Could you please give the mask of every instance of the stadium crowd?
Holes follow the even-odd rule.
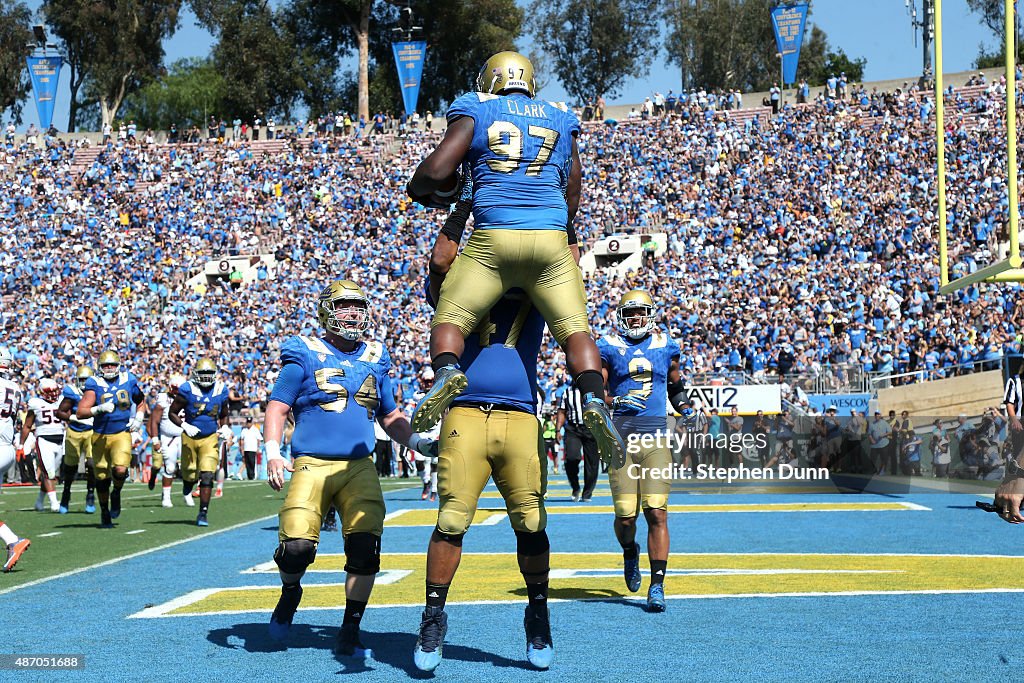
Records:
[[[375,335],[390,347],[402,396],[411,397],[426,356],[428,312],[422,296],[426,254],[443,217],[409,203],[403,190],[414,166],[436,143],[441,133],[413,125],[399,138],[360,128],[340,137],[309,121],[274,148],[234,139],[158,145],[132,136],[113,136],[93,161],[75,163],[88,147],[47,135],[8,140],[0,152],[0,327],[28,382],[49,375],[64,381],[77,363],[90,363],[103,348],[115,347],[154,395],[171,373],[187,369],[200,355],[213,354],[234,390],[234,408],[254,408],[265,401],[275,376],[278,344],[292,333],[315,333],[314,296],[328,280],[345,275],[365,287],[374,302]],[[597,333],[611,331],[617,297],[631,287],[647,287],[659,304],[662,324],[680,341],[684,366],[691,375],[741,370],[756,375],[827,375],[841,389],[851,371],[941,377],[1021,350],[1021,307],[1014,287],[968,288],[951,297],[938,297],[937,223],[929,207],[935,205],[933,103],[918,92],[877,93],[854,88],[846,99],[824,97],[765,118],[728,119],[717,97],[685,95],[627,122],[588,124],[580,144],[585,171],[584,197],[576,225],[584,241],[622,231],[667,232],[669,251],[625,279],[599,270],[587,280]],[[948,131],[950,252],[958,275],[994,259],[1006,205],[998,82],[968,98],[951,91]],[[242,288],[194,277],[211,257],[273,252],[276,262]],[[549,342],[540,374],[549,405],[565,384],[562,353]]]

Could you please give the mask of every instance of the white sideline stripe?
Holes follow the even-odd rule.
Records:
[[[274,514],[251,520],[183,539],[115,558],[91,565],[63,572],[49,577],[45,577],[8,588],[0,590],[0,595],[9,594],[27,588],[47,583],[52,581],[61,579],[91,570],[100,568],[178,546],[193,541],[207,538],[212,536],[241,528],[249,525],[266,521],[278,517]]]
[[[199,589],[188,593],[165,603],[144,609],[127,617],[128,619],[168,617],[179,616],[167,613],[198,602],[212,595],[222,591],[275,590],[277,586],[256,585],[258,586],[245,586]],[[412,574],[413,570],[383,570],[376,576],[375,584],[386,585],[395,583]],[[344,588],[346,583],[326,583],[310,584],[305,587]],[[226,612],[211,612],[211,614],[232,613],[243,613],[255,611],[261,611],[272,612],[272,610],[238,610]],[[303,607],[303,609],[338,609],[333,607]],[[189,613],[181,616],[194,616]]]
[[[1024,588],[989,588],[985,589],[943,589],[812,592],[762,593],[690,595],[665,595],[667,600],[688,600],[750,598],[850,597],[904,595],[950,595],[1004,593],[1024,593]],[[262,613],[270,614],[274,610],[265,608],[241,610],[204,611],[200,613],[156,614],[154,610],[166,607],[168,611],[191,604],[221,589],[204,589],[195,591],[163,605],[134,614],[127,618],[161,618],[200,617]],[[647,599],[641,596],[621,596],[616,598],[610,597],[581,598],[575,600],[563,598],[549,598],[548,603],[562,603],[619,600],[641,602]],[[510,600],[448,601],[447,606],[502,605],[523,605],[523,599]],[[368,604],[367,609],[413,608],[422,610],[423,602],[402,604]],[[303,611],[340,611],[345,608],[342,604],[335,606],[302,606]]]
[[[137,529],[131,531],[125,532],[125,535],[132,535],[144,533],[146,531],[143,529]]]
[[[483,521],[474,526],[493,526],[497,525],[506,519],[507,519],[507,512],[503,512],[499,514],[493,514]]]
[[[0,595],[3,595],[71,576],[94,569],[100,568],[163,550],[175,547],[186,543],[242,528],[249,525],[260,523],[277,518],[278,513],[270,515],[214,530],[194,536],[115,558],[98,563],[27,582],[19,585],[0,590]],[[398,488],[382,492],[385,496],[393,491],[404,490]],[[264,483],[266,482],[244,482],[248,484]]]
[[[50,532],[48,533],[35,535],[34,538],[45,538],[57,536],[63,534],[59,530],[54,532]]]
[[[412,512],[412,509],[402,509],[396,510],[386,514],[384,518],[385,523],[391,520],[408,512]]]
[[[706,569],[668,569],[665,576],[689,577],[700,576],[748,576],[771,575],[808,574],[884,574],[907,573],[903,570],[848,570],[826,569],[804,569],[792,568],[770,569],[716,568]],[[621,569],[551,569],[550,574],[550,579],[605,578],[618,578],[621,574]]]

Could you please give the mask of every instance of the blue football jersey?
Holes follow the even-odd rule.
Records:
[[[536,413],[537,381],[537,365],[545,324],[544,319],[524,294],[516,289],[504,295],[474,332],[467,337],[459,365],[467,377],[468,387],[452,404],[471,402],[508,404],[530,413]]]
[[[359,342],[352,352],[343,352],[322,339],[297,335],[287,340],[281,348],[282,370],[270,398],[292,406],[296,423],[291,445],[293,457],[308,456],[329,459],[359,459],[372,454],[375,445],[374,420],[396,410],[392,381],[389,375],[391,360],[385,348],[377,341]]]
[[[70,385],[66,385],[63,390],[62,397],[71,400],[71,405],[70,411],[73,416],[77,410],[78,405],[82,397],[82,393],[76,386]],[[88,425],[80,422],[70,421],[67,424],[68,428],[76,432],[83,432],[92,430],[92,424],[93,418],[87,418]]]
[[[108,381],[98,375],[89,377],[86,382],[85,391],[93,391],[96,397],[95,404],[98,405],[109,402],[114,402],[115,409],[110,413],[93,416],[93,428],[96,434],[115,434],[127,431],[128,421],[133,417],[135,410],[133,405],[143,402],[144,394],[139,385],[136,377],[130,372],[122,371],[115,380]]]
[[[451,106],[447,115],[449,123],[466,115],[474,120],[474,131],[470,149],[465,160],[470,165],[473,191],[473,212],[475,229],[540,229],[565,230],[568,217],[566,190],[572,162],[572,140],[580,131],[579,121],[564,105],[533,99],[524,94],[498,95],[472,92],[459,97]]]
[[[215,434],[219,427],[219,416],[223,407],[228,401],[228,386],[218,380],[212,387],[204,390],[191,380],[180,385],[178,393],[185,401],[183,421],[199,428],[200,432],[195,438],[203,438]]]
[[[602,359],[608,370],[609,395],[616,396],[628,394],[645,400],[644,410],[627,408],[615,409],[616,417],[635,418],[659,418],[652,421],[633,420],[639,424],[650,422],[650,426],[664,428],[667,411],[667,392],[668,374],[673,360],[680,357],[679,345],[660,330],[656,330],[639,342],[617,335],[608,335],[599,340],[597,345]]]

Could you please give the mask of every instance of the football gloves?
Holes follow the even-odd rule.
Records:
[[[646,399],[636,395],[626,394],[627,395],[617,396],[612,400],[612,405],[613,409],[618,410],[623,409],[640,411],[646,408]]]

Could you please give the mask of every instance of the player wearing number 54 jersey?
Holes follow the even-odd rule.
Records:
[[[78,419],[94,418],[92,446],[96,483],[101,509],[101,528],[113,528],[112,520],[121,514],[121,490],[127,477],[132,455],[132,441],[131,432],[141,427],[145,418],[144,394],[135,375],[121,368],[121,360],[116,352],[109,350],[100,354],[97,364],[100,376],[91,376],[86,380],[85,389],[76,411]]]
[[[460,191],[458,169],[465,164],[470,170],[475,228],[463,252],[446,274],[432,322],[430,352],[436,381],[415,409],[412,428],[422,432],[437,423],[452,400],[468,386],[466,375],[458,368],[467,338],[508,290],[520,288],[540,313],[566,355],[567,366],[584,400],[583,421],[596,439],[601,456],[616,467],[621,464],[625,449],[605,407],[600,357],[590,333],[582,274],[569,247],[577,242],[572,224],[580,201],[582,171],[576,141],[581,128],[577,118],[562,105],[534,99],[536,89],[532,63],[517,52],[501,52],[486,61],[477,79],[477,91],[458,97],[447,113],[449,125],[441,144],[418,167],[407,188],[412,199],[431,208],[451,204]],[[440,274],[431,262],[432,274]]]
[[[435,443],[413,433],[404,414],[396,404],[390,375],[391,359],[381,343],[363,338],[371,323],[367,298],[353,281],[339,280],[322,290],[317,302],[318,319],[326,334],[321,338],[293,336],[281,348],[281,369],[267,406],[264,429],[269,485],[279,491],[284,485],[284,470],[293,472],[279,520],[279,546],[274,555],[284,587],[270,623],[270,637],[279,640],[286,638],[303,591],[298,583],[315,558],[323,517],[332,505],[341,513],[347,576],[345,616],[335,644],[337,654],[363,656],[368,652],[360,642],[359,628],[379,567],[385,507],[376,468],[371,458],[376,442],[373,424],[376,420],[392,439],[424,454],[436,455]],[[279,449],[288,412],[294,412],[295,428],[291,444],[293,465],[286,464]]]
[[[678,343],[664,334],[656,325],[654,303],[648,292],[633,290],[623,295],[616,310],[618,334],[603,337],[598,343],[609,388],[609,400],[614,409],[615,424],[627,440],[627,466],[608,472],[615,513],[614,532],[624,552],[624,574],[628,589],[634,592],[640,589],[639,546],[635,541],[638,512],[642,507],[648,526],[648,545],[652,576],[648,597],[648,609],[657,613],[665,610],[663,583],[667,565],[669,545],[667,506],[672,480],[651,476],[651,472],[672,465],[671,455],[667,445],[646,447],[635,437],[667,430],[667,402],[680,412],[687,406],[678,363],[680,354]]]

